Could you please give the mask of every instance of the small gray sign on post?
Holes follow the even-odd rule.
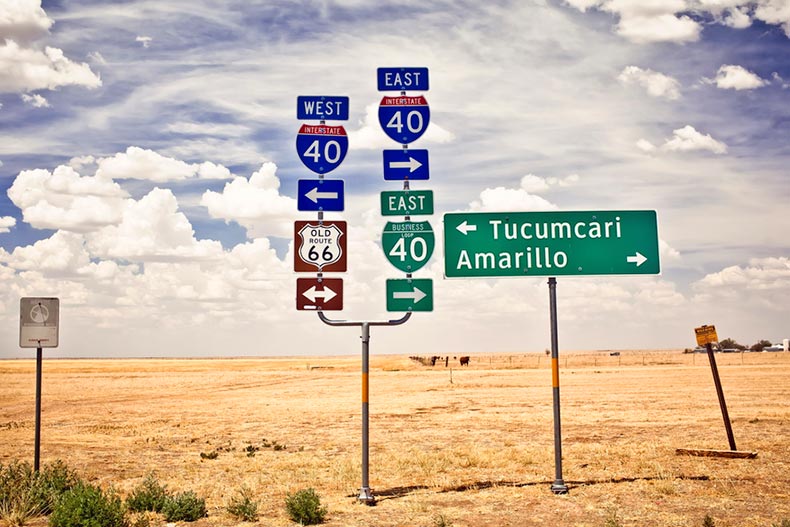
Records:
[[[58,347],[59,333],[59,298],[52,298],[22,297],[20,301],[20,348],[51,348]]]

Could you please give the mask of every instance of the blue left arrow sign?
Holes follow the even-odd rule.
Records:
[[[298,182],[298,190],[297,209],[300,211],[344,211],[344,180],[310,179],[300,179]]]

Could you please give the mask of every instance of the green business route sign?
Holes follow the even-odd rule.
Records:
[[[657,221],[656,211],[629,210],[625,211],[512,212],[482,213],[449,213],[444,215],[444,243],[445,277],[466,277],[559,276],[656,274],[660,273]]]
[[[435,238],[433,229],[428,221],[417,222],[409,221],[402,222],[387,222],[382,233],[382,245],[385,255],[390,263],[400,270],[408,273],[412,273],[427,264],[433,252],[435,244]]]

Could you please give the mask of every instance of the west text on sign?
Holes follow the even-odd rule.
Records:
[[[302,120],[348,120],[349,116],[349,97],[345,96],[297,96],[297,119]]]
[[[538,276],[630,274],[656,274],[660,272],[656,212],[652,211],[582,211],[568,212],[453,213],[444,215],[445,255],[445,276],[450,277]]]

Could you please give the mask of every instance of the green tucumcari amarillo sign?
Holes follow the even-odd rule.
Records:
[[[656,211],[625,211],[521,212],[475,213],[449,213],[444,215],[444,261],[446,277],[488,277],[586,275],[624,275],[660,273],[657,221]]]

